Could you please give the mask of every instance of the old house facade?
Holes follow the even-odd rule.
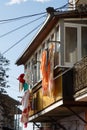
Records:
[[[32,85],[30,85],[30,89],[32,89],[32,109],[29,113],[29,122],[33,122],[38,128],[36,129],[43,130],[87,130],[87,12],[86,3],[84,3],[85,5],[78,6],[78,7],[73,10],[69,10],[61,12],[55,10],[51,7],[47,8],[48,16],[42,27],[40,29],[26,50],[16,62],[17,66],[23,64],[25,67],[25,73],[28,72],[30,73],[30,79],[28,80],[32,79]],[[39,126],[38,123],[42,123]]]
[[[5,94],[0,94],[0,130],[17,130],[17,128],[19,128],[18,120],[19,122],[18,118],[16,118],[15,119],[15,114],[16,116],[17,117],[17,115],[21,113],[21,110],[17,107],[21,104],[19,102],[9,96]]]

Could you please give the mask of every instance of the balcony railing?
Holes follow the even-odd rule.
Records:
[[[82,59],[82,60],[78,62],[74,65],[74,70],[73,77],[74,81],[73,79],[74,83],[74,93],[75,93],[81,90],[86,88],[87,86],[87,56],[83,58]]]

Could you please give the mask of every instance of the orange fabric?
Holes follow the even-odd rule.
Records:
[[[45,95],[51,96],[52,91],[55,91],[53,90],[54,88],[53,74],[54,62],[53,47],[53,43],[50,47],[50,49],[46,51],[46,50],[43,51],[42,56],[41,66],[42,80],[42,89],[43,95],[44,95],[47,96]],[[49,53],[48,57],[47,58],[47,53]]]
[[[45,51],[43,51],[42,56],[41,66],[42,78],[42,87],[43,95],[47,95],[48,87],[48,75],[46,66],[47,56],[47,52]]]

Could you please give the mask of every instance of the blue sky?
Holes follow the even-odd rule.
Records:
[[[56,8],[60,7],[64,5],[69,1],[67,0],[0,0],[0,21],[19,17],[24,16],[41,13],[42,12],[46,12],[46,8],[48,7],[52,7]],[[45,17],[32,23],[33,24],[28,24],[28,25],[12,33],[9,33],[9,35],[4,35],[6,36],[2,37],[1,36],[9,32],[10,31],[15,29],[27,23],[40,17],[41,16],[34,16],[36,17],[26,18],[24,19],[11,21],[6,23],[0,22],[0,51],[2,53],[4,52],[10,47],[17,42],[38,25],[43,22],[44,19],[45,21]],[[17,66],[16,67],[15,62],[22,53],[23,51],[32,39],[34,35],[37,32],[34,32],[31,34],[6,53],[4,55],[6,58],[10,60],[10,65],[9,67],[10,69],[8,73],[9,75],[9,85],[11,86],[8,90],[9,95],[17,99],[17,95],[18,97],[20,94],[18,91],[18,83],[17,78],[19,75],[19,74],[23,73],[23,66]]]

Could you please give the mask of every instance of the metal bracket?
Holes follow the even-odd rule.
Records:
[[[38,127],[36,128],[40,128],[40,125],[39,125],[34,122],[32,123],[36,126]]]
[[[85,123],[87,124],[87,121],[86,121],[73,110],[72,109],[71,107],[65,107],[68,109],[73,113],[81,120]]]
[[[57,124],[58,126],[64,130],[67,130],[64,126],[55,120],[54,118],[50,117],[50,119],[52,119],[53,124]]]

